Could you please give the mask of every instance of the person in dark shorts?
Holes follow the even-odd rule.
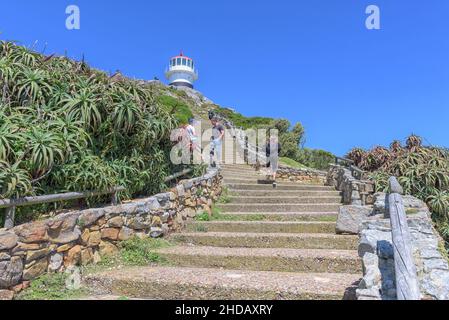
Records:
[[[278,140],[279,139],[275,136],[274,136],[270,138],[270,142],[267,144],[266,149],[266,154],[268,161],[268,167],[269,167],[273,182],[273,188],[277,187],[276,177],[279,166],[279,155],[281,151],[281,145]]]

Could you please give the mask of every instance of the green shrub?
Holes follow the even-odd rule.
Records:
[[[147,265],[151,263],[159,263],[164,262],[162,258],[155,250],[162,248],[172,246],[168,241],[161,239],[153,239],[149,238],[143,239],[136,237],[132,238],[132,239],[119,243],[120,251],[120,255],[121,261],[127,265],[143,266]]]

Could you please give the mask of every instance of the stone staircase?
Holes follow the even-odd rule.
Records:
[[[179,245],[158,250],[158,254],[167,262],[167,266],[159,266],[110,271],[89,276],[89,283],[106,294],[123,295],[136,298],[161,299],[291,299],[295,300],[316,299],[354,299],[356,285],[361,278],[362,268],[357,252],[358,237],[335,235],[336,219],[342,196],[332,188],[320,185],[302,185],[295,183],[279,183],[277,189],[258,183],[259,176],[251,167],[243,165],[225,165],[223,172],[224,181],[230,191],[230,203],[218,205],[222,212],[218,221],[202,222],[192,222],[184,233],[174,234],[171,239]]]

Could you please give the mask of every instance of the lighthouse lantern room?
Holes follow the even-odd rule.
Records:
[[[165,75],[170,84],[170,85],[184,87],[188,87],[193,89],[193,83],[198,79],[198,75],[193,59],[190,58],[183,55],[182,51],[181,54],[178,56],[171,58],[170,63]]]

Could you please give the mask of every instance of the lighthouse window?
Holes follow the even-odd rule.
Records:
[[[177,58],[177,62],[176,63],[177,65],[181,65],[181,58]]]
[[[186,59],[182,59],[182,65],[185,66],[187,65],[187,60]]]
[[[191,67],[191,63],[192,61],[191,60],[187,60],[187,63],[188,67]]]

